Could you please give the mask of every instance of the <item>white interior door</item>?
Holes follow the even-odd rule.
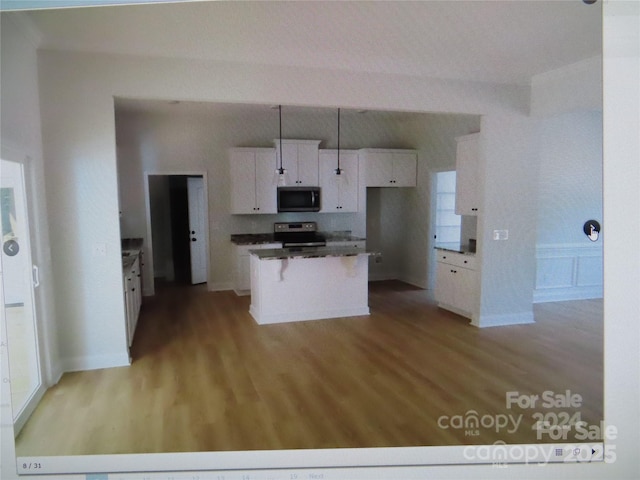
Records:
[[[2,333],[7,340],[8,360],[13,418],[17,432],[35,406],[37,392],[42,385],[37,336],[36,313],[34,306],[34,289],[38,284],[37,267],[32,264],[23,164],[2,159],[0,171],[0,207],[2,252],[1,257],[2,297],[0,301],[3,312]]]
[[[191,284],[197,284],[207,282],[206,228],[205,215],[205,203],[204,181],[202,177],[189,177],[187,181],[188,196],[190,241],[191,271]]]

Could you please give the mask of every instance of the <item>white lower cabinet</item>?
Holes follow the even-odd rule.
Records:
[[[124,270],[124,290],[127,333],[127,341],[129,348],[132,344],[133,340],[142,302],[141,279],[141,269],[139,255],[132,264]]]
[[[271,244],[234,245],[234,256],[235,260],[234,279],[234,292],[238,295],[249,295],[251,288],[250,261],[249,250],[268,249],[273,249],[282,248],[282,243],[274,243]]]
[[[435,298],[439,306],[471,319],[477,310],[479,288],[478,287],[478,273],[476,269],[476,260],[474,256],[448,251],[438,251],[438,258],[436,278]]]

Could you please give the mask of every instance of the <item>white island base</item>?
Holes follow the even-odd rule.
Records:
[[[347,256],[341,255],[337,256],[274,258],[264,254],[260,255],[251,253],[251,300],[250,313],[258,324],[268,324],[365,315],[369,315],[368,298],[368,253],[364,252]]]

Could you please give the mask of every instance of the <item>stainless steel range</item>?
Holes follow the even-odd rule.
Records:
[[[326,240],[324,236],[317,232],[317,226],[316,222],[309,222],[287,223],[274,223],[274,239],[278,242],[283,242],[283,248],[294,248],[311,247],[326,246]]]

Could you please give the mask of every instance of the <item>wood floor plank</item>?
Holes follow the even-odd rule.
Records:
[[[596,425],[603,416],[603,319],[601,299],[534,305],[535,324],[480,329],[470,326],[467,319],[437,308],[429,292],[397,282],[370,283],[370,316],[258,326],[248,313],[249,297],[238,297],[231,292],[208,292],[202,287],[159,286],[157,296],[145,300],[132,350],[133,364],[128,367],[65,374],[59,383],[49,390],[15,442],[19,456],[198,451],[485,444],[500,440],[510,443],[536,443],[533,413],[561,413],[562,408],[540,409],[506,408],[505,395],[510,391],[539,395],[546,390],[562,393],[566,390],[583,395],[583,405],[578,409],[583,420]],[[441,428],[438,419],[472,412],[482,415],[510,414],[523,416],[521,427],[511,433],[483,427],[476,436],[463,429]]]

